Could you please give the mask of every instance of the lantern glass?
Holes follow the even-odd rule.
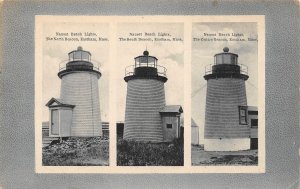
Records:
[[[141,56],[136,58],[136,63],[138,67],[156,67],[156,59],[154,57],[148,56]]]

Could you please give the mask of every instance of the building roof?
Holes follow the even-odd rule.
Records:
[[[258,111],[258,110],[257,106],[248,106],[248,111]]]
[[[76,105],[64,104],[61,99],[57,99],[53,97],[53,98],[50,99],[46,105],[46,106],[51,107],[67,107],[74,108],[75,106]]]
[[[181,106],[179,105],[168,105],[164,107],[165,108],[161,110],[160,113],[183,113],[183,110]]]
[[[47,122],[42,122],[42,129],[45,129],[49,128],[49,121],[45,121]]]

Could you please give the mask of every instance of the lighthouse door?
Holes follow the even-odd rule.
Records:
[[[59,110],[51,110],[51,135],[59,135],[59,123],[58,118],[59,120],[58,111]]]

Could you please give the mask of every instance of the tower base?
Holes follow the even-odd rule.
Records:
[[[204,150],[207,151],[234,151],[249,150],[250,148],[250,138],[239,138],[233,139],[223,138],[221,139],[205,139],[204,144]]]

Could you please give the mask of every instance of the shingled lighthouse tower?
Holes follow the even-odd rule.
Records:
[[[205,116],[205,131],[204,136],[205,142],[204,149],[207,151],[234,151],[250,149],[250,128],[247,122],[247,102],[245,82],[248,78],[247,67],[238,63],[238,55],[229,52],[229,48],[225,47],[222,53],[216,54],[214,57],[214,63],[206,72],[204,77],[207,82],[206,107]]]
[[[164,138],[162,125],[162,121],[160,113],[165,107],[165,93],[164,84],[167,80],[165,68],[157,64],[158,59],[154,56],[150,56],[148,51],[144,51],[142,56],[135,57],[135,64],[131,66],[126,68],[124,80],[127,82],[127,88],[126,107],[125,114],[124,137],[126,140],[130,139],[138,141],[163,142]]]

